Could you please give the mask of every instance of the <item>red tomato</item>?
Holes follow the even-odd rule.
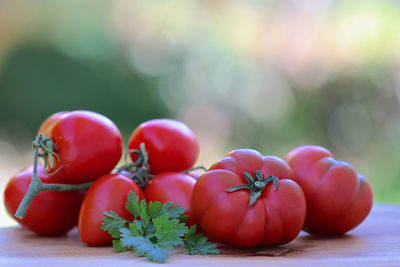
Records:
[[[130,150],[135,149],[139,149],[140,143],[144,142],[149,158],[150,173],[157,174],[166,171],[182,171],[190,168],[194,165],[199,153],[199,144],[194,134],[187,125],[179,121],[168,119],[155,119],[143,123],[136,128],[132,134],[129,140],[128,146]],[[134,153],[129,154],[134,162],[138,156]]]
[[[322,235],[330,235],[343,234],[357,226],[366,218],[370,211],[373,203],[373,196],[371,188],[368,182],[361,175],[356,172],[350,164],[340,161],[335,160],[329,151],[319,146],[301,146],[289,152],[285,159],[292,168],[299,184],[304,191],[307,203],[307,215],[304,227],[304,230],[310,233]]]
[[[195,179],[188,175],[183,173],[177,172],[165,172],[157,175],[150,180],[149,184],[145,187],[143,191],[145,198],[148,202],[153,201],[153,202],[158,201],[162,203],[172,202],[186,209],[186,212],[183,214],[188,216],[187,225],[190,226],[195,224],[194,220],[191,214],[191,201],[192,191],[195,183]]]
[[[100,114],[89,111],[74,111],[72,112],[62,112],[54,114],[47,119],[40,128],[39,133],[42,133],[51,138],[57,148],[55,151],[61,160],[53,159],[54,164],[53,168],[48,167],[47,172],[52,173],[62,166],[64,166],[52,176],[57,182],[61,183],[78,184],[92,181],[110,172],[118,162],[122,154],[122,145],[120,132],[112,121]]]
[[[53,127],[62,117],[64,115],[68,113],[70,113],[66,111],[61,111],[63,112],[58,112],[53,114],[43,122],[38,131],[38,134],[44,134],[45,136],[49,136]]]
[[[4,193],[4,200],[7,211],[19,224],[41,235],[49,236],[65,234],[77,224],[79,211],[84,195],[83,191],[67,191],[63,192],[47,191],[40,192],[33,200],[25,216],[22,220],[13,216],[29,187],[32,177],[32,168],[15,175],[8,183]],[[38,165],[38,176],[42,183],[55,183],[53,179],[43,173],[43,166]]]
[[[289,166],[281,159],[271,156],[263,156],[255,150],[247,149],[240,149],[231,152],[224,158],[211,166],[210,170],[198,179],[193,190],[192,199],[192,213],[196,222],[208,237],[212,240],[240,248],[249,248],[281,245],[292,241],[301,231],[305,219],[306,209],[305,197],[299,185],[292,180],[293,174]],[[276,192],[271,182],[267,184],[257,200],[249,208],[250,190],[242,189],[232,192],[226,192],[232,187],[248,183],[244,176],[244,171],[253,175],[257,171],[261,171],[264,178],[270,176],[276,176],[280,181]]]
[[[78,227],[81,241],[91,246],[99,246],[111,243],[112,239],[111,235],[101,229],[102,219],[105,215],[104,212],[110,210],[115,212],[123,218],[131,221],[134,217],[126,210],[125,205],[130,191],[134,192],[138,196],[140,200],[144,199],[142,191],[132,179],[120,174],[108,174],[95,181],[88,190],[84,199],[79,215],[79,220]]]

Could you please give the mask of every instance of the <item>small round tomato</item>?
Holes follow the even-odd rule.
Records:
[[[40,128],[39,132],[51,138],[56,147],[55,152],[59,158],[53,157],[53,169],[49,165],[47,171],[51,173],[55,172],[52,176],[57,182],[61,183],[76,184],[90,182],[110,172],[118,162],[122,154],[122,145],[120,132],[113,122],[101,114],[89,111],[74,111],[72,112],[62,112],[54,114],[45,121]]]
[[[50,191],[43,191],[38,193],[31,203],[24,218],[20,219],[14,216],[17,209],[28,189],[32,179],[32,167],[28,167],[27,170],[20,173],[13,177],[8,183],[4,192],[4,202],[8,212],[18,223],[27,228],[40,235],[51,236],[65,234],[77,224],[79,211],[84,195],[83,191],[66,191],[62,192]],[[43,165],[38,165],[38,176],[42,183],[48,184],[55,183],[53,179],[43,173]]]
[[[169,119],[155,119],[143,123],[136,128],[132,134],[129,140],[128,146],[130,150],[139,149],[140,144],[144,142],[149,159],[148,164],[149,162],[150,173],[157,174],[166,171],[182,171],[190,168],[194,165],[199,153],[199,144],[194,134],[187,125],[180,121]],[[134,153],[129,154],[134,162],[138,156]]]
[[[357,173],[351,165],[345,162],[335,160],[329,150],[318,146],[301,146],[289,152],[285,159],[292,168],[295,176],[305,195],[307,203],[307,213],[304,230],[312,234],[327,235],[332,235],[343,234],[359,225],[367,216],[371,209],[373,202],[373,196],[371,188],[369,184],[364,177]]]
[[[132,179],[120,174],[108,174],[95,181],[88,190],[84,199],[79,215],[79,219],[78,228],[81,241],[91,246],[99,246],[111,243],[112,239],[111,235],[101,229],[102,220],[105,216],[104,212],[114,211],[123,218],[131,221],[134,217],[126,210],[125,205],[130,191],[134,192],[138,196],[140,200],[144,199],[142,191]]]
[[[186,212],[183,214],[188,216],[187,225],[190,226],[195,224],[194,220],[191,214],[191,201],[192,191],[195,183],[195,179],[188,175],[183,173],[177,172],[164,172],[159,174],[152,178],[144,189],[143,193],[147,201],[158,201],[162,203],[172,202],[186,209]]]
[[[202,175],[197,181],[193,190],[192,199],[192,213],[196,222],[208,237],[212,240],[240,248],[249,248],[281,245],[292,241],[301,231],[305,219],[306,209],[305,197],[299,185],[292,180],[293,173],[289,166],[281,159],[271,156],[262,156],[259,152],[249,149],[240,149],[230,152],[227,156],[210,167],[209,171]]]

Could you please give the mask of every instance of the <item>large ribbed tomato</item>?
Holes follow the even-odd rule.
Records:
[[[271,156],[262,156],[258,151],[247,149],[240,149],[231,152],[224,158],[216,163],[204,174],[196,182],[192,195],[192,213],[196,222],[208,237],[212,240],[241,248],[247,248],[282,245],[291,241],[301,232],[305,218],[306,210],[305,197],[299,185],[293,181],[293,173],[289,166],[281,159]],[[231,192],[226,191],[234,186],[238,190]]]
[[[56,147],[55,152],[59,158],[53,157],[54,164],[53,168],[48,167],[47,172],[52,173],[59,170],[51,177],[59,183],[77,184],[92,181],[110,172],[118,162],[122,154],[122,145],[120,132],[113,122],[101,114],[89,111],[74,111],[72,112],[60,112],[54,114],[44,121],[39,130],[39,134],[43,134],[51,139],[54,143]]]
[[[83,191],[67,191],[63,192],[51,191],[44,191],[38,193],[31,203],[29,208],[23,219],[19,219],[14,215],[23,198],[27,191],[32,179],[32,166],[13,177],[8,183],[4,192],[4,202],[8,212],[18,223],[31,230],[39,234],[48,236],[65,234],[76,225],[80,208],[84,195]],[[43,166],[39,164],[37,175],[43,184],[55,183],[54,179],[43,173]]]
[[[130,191],[134,192],[138,196],[140,200],[144,199],[142,191],[133,180],[121,174],[108,174],[95,181],[89,189],[84,199],[79,215],[79,219],[78,228],[81,241],[91,246],[99,246],[111,243],[112,239],[111,235],[101,229],[102,219],[105,215],[104,212],[113,211],[125,219],[132,220],[133,218],[132,214],[126,210],[125,205]]]
[[[194,134],[187,125],[180,121],[169,119],[155,119],[143,123],[136,128],[129,139],[128,146],[130,150],[139,149],[140,144],[144,142],[149,159],[149,165],[150,173],[155,174],[166,171],[182,171],[190,168],[194,165],[199,153],[199,144]],[[134,162],[138,156],[134,153],[129,154]]]
[[[307,201],[307,213],[304,230],[313,234],[328,235],[342,234],[352,229],[361,223],[367,216],[371,209],[373,201],[373,196],[371,188],[369,184],[364,177],[357,173],[350,164],[340,161],[335,160],[330,152],[324,148],[317,146],[301,146],[289,152],[285,159],[292,168],[297,181],[303,190]]]

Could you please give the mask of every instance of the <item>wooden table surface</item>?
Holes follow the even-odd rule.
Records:
[[[166,265],[193,266],[268,266],[380,266],[400,266],[400,206],[380,205],[375,205],[369,217],[358,227],[344,236],[338,237],[316,237],[303,233],[295,240],[287,245],[276,248],[257,250],[239,250],[228,248],[221,248],[221,255],[215,256],[189,256],[182,250],[178,250],[170,255]],[[15,265],[24,266],[117,266],[160,265],[146,261],[145,258],[138,257],[129,252],[125,253],[115,253],[111,247],[88,247],[80,242],[76,229],[64,236],[53,238],[40,237],[20,227],[11,228],[0,228],[0,266],[10,266]]]

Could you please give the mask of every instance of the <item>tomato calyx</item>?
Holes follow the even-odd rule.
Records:
[[[130,154],[133,153],[137,154],[137,158],[134,162],[126,164],[122,166],[117,169],[117,173],[121,173],[123,171],[127,171],[132,174],[126,174],[129,178],[133,179],[140,188],[143,188],[149,183],[150,179],[154,177],[154,175],[150,174],[149,169],[148,158],[149,160],[148,154],[145,148],[145,144],[141,142],[139,149],[129,150],[125,155],[125,157]]]
[[[33,166],[32,179],[28,189],[17,210],[15,216],[20,219],[23,219],[32,201],[39,192],[44,191],[72,191],[81,190],[89,188],[92,182],[81,184],[46,184],[42,183],[38,176],[37,172],[38,158],[42,158],[44,161],[44,173],[47,175],[52,175],[59,171],[64,165],[60,166],[57,170],[52,173],[46,173],[45,168],[49,163],[52,168],[53,164],[52,160],[53,156],[59,161],[59,157],[54,151],[56,147],[52,140],[40,133],[33,142],[34,154]]]
[[[137,159],[133,162],[123,165],[116,169],[116,173],[120,173],[124,171],[129,173],[128,174],[124,173],[124,175],[132,179],[142,189],[146,187],[149,181],[156,175],[150,174],[149,157],[145,147],[145,143],[141,142],[138,149],[128,150],[125,156],[125,160],[129,154],[134,153],[137,155]],[[181,171],[182,173],[187,174],[193,171],[198,170],[209,171],[203,166],[198,166]]]
[[[250,191],[250,196],[249,209],[261,195],[262,192],[268,184],[272,181],[274,186],[275,191],[277,191],[279,183],[279,179],[275,176],[269,176],[264,178],[261,170],[257,170],[254,175],[254,179],[253,177],[250,173],[246,172],[243,173],[244,178],[247,180],[248,184],[237,185],[226,190],[228,192],[233,192],[242,189],[246,189]]]

